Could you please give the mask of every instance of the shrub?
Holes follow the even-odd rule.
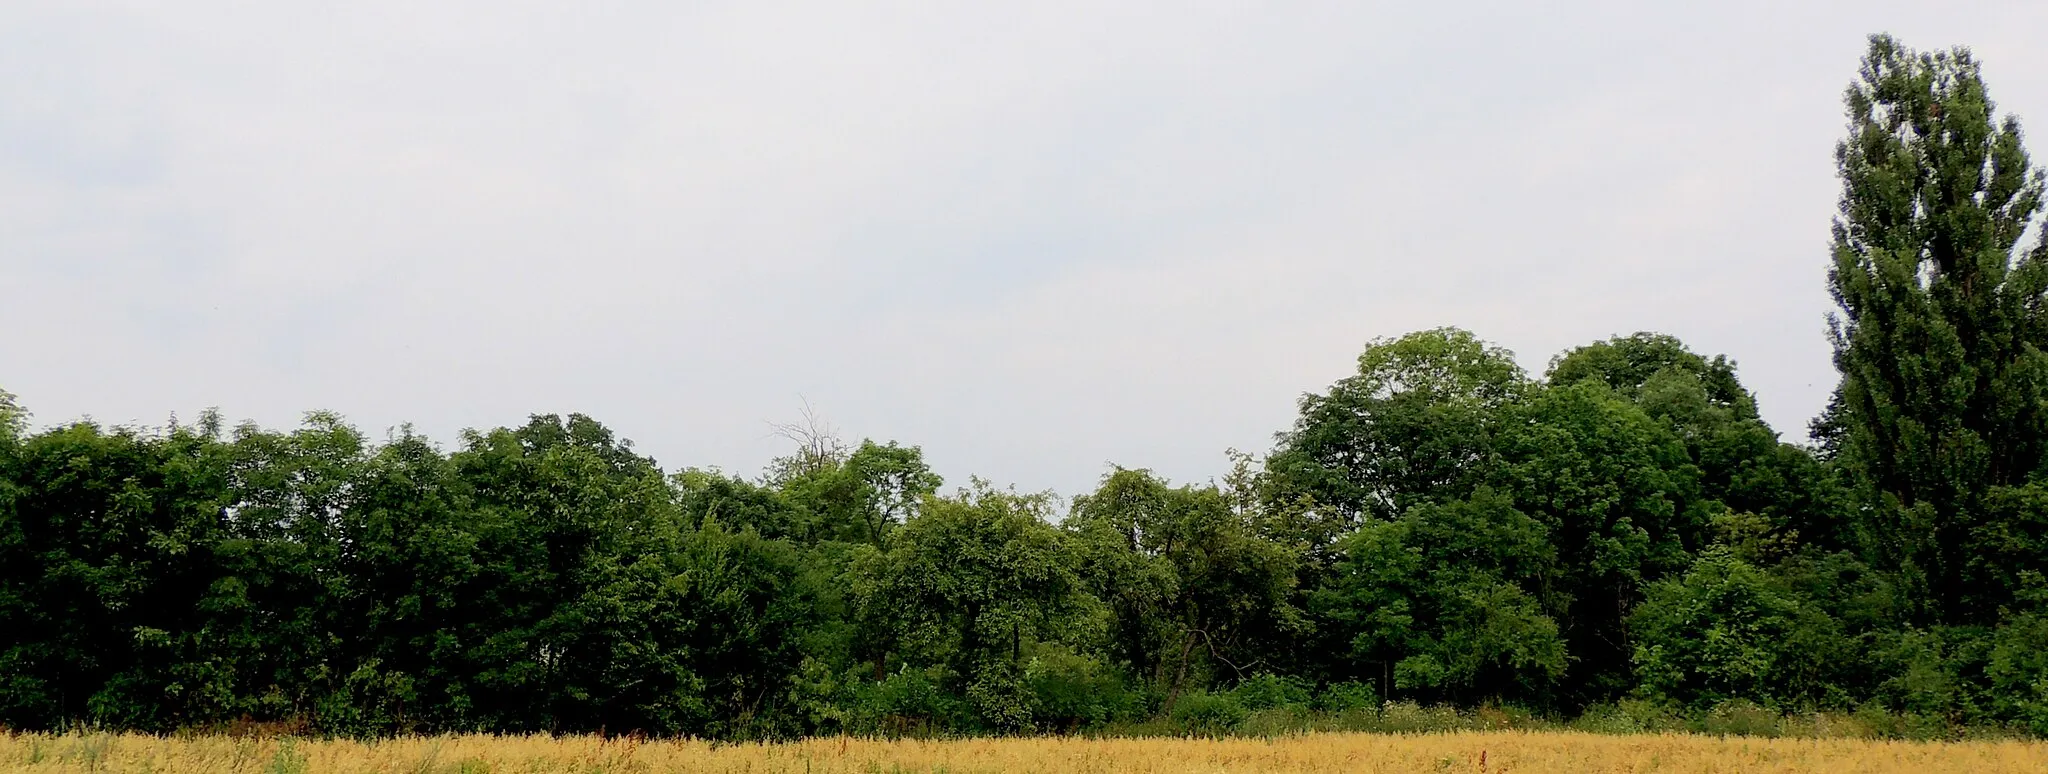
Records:
[[[955,725],[964,709],[956,698],[942,687],[943,668],[933,667],[925,669],[903,669],[882,681],[861,686],[851,724],[859,731],[894,735],[927,733]]]
[[[1777,713],[1748,700],[1736,699],[1719,703],[1701,718],[1701,730],[1711,734],[1724,735],[1774,737],[1780,735],[1780,718]]]
[[[1801,612],[1799,600],[1779,587],[1769,575],[1720,547],[1704,552],[1682,577],[1654,583],[1632,617],[1633,661],[1644,693],[1697,708],[1710,707],[1737,697],[1770,697],[1783,688],[1778,661]]]
[[[966,698],[973,706],[981,722],[987,727],[1006,732],[1025,731],[1033,728],[1033,700],[1022,670],[1005,660],[998,660],[979,669],[966,687]]]
[[[1538,727],[1542,722],[1529,710],[1515,706],[1485,705],[1476,709],[1473,714],[1474,725],[1483,729],[1524,729]]]
[[[1057,731],[1071,731],[1137,715],[1142,711],[1143,697],[1127,689],[1123,680],[1112,670],[1098,660],[1075,654],[1065,648],[1048,648],[1033,657],[1025,667],[1025,681],[1032,698],[1033,719],[1041,729]]]
[[[1315,700],[1316,708],[1328,713],[1339,714],[1360,710],[1371,710],[1379,706],[1380,702],[1377,692],[1372,686],[1354,681],[1329,684]]]
[[[1307,733],[1316,729],[1317,718],[1313,711],[1302,705],[1288,705],[1252,711],[1236,726],[1237,733],[1248,736],[1269,738]]]
[[[1310,694],[1306,684],[1294,678],[1277,676],[1267,673],[1261,673],[1243,681],[1229,693],[1247,710],[1261,710],[1284,707],[1304,707],[1310,702]]]
[[[1456,730],[1467,725],[1454,708],[1443,706],[1425,708],[1413,701],[1390,702],[1382,707],[1377,730],[1392,732],[1434,732]]]
[[[1986,672],[2000,719],[2018,724],[2034,734],[2048,737],[2048,649],[2042,646],[2048,642],[2048,617],[2030,614],[2016,617],[1999,627],[1995,634]]]
[[[1858,717],[1854,715],[1826,712],[1811,712],[1794,715],[1787,715],[1780,720],[1781,735],[1789,737],[1825,739],[1868,739],[1877,734]]]
[[[1579,719],[1571,724],[1574,729],[1590,732],[1622,734],[1651,733],[1683,729],[1686,725],[1682,718],[1665,705],[1638,699],[1628,699],[1612,705],[1597,705],[1588,709]]]
[[[1249,712],[1233,695],[1226,693],[1193,692],[1180,698],[1173,708],[1171,717],[1190,732],[1205,734],[1221,734],[1233,730],[1248,717]]]

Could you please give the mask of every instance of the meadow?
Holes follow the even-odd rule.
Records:
[[[1476,731],[1433,734],[1320,733],[1262,739],[1045,737],[937,740],[820,738],[798,742],[727,744],[685,740],[653,741],[626,738],[469,735],[362,741],[216,736],[166,737],[130,734],[16,734],[0,736],[0,772],[150,772],[154,774],[343,774],[397,772],[416,774],[663,772],[826,774],[840,772],[1295,772],[1465,772],[1497,774],[1508,772],[1856,772],[1860,774],[1949,771],[1989,774],[2048,771],[2048,743],[2013,739],[1934,742],[1885,740],[1764,738],[1681,734],[1608,735],[1566,731]]]

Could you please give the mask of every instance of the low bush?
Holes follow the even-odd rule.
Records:
[[[1182,696],[1174,705],[1171,712],[1171,718],[1189,733],[1215,735],[1231,733],[1248,717],[1249,711],[1230,693],[1211,693],[1198,691]]]

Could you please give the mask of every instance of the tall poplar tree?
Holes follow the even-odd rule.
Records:
[[[1862,487],[1867,538],[1877,563],[1894,574],[1910,616],[1918,623],[1972,623],[1993,617],[2010,590],[1973,583],[1972,542],[2005,529],[1994,503],[2003,488],[2021,486],[2042,469],[2048,445],[2048,359],[2041,350],[2048,337],[2048,243],[2024,251],[2019,247],[2042,203],[2043,177],[2025,154],[2016,117],[1996,118],[1976,59],[1965,49],[1923,54],[1881,34],[1872,38],[1859,78],[1847,91],[1848,135],[1836,148],[1843,193],[1834,227],[1830,288],[1841,312],[1830,319],[1836,364],[1843,377],[1831,412],[1842,460]]]

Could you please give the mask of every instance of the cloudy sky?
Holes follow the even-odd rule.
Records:
[[[1774,427],[1799,436],[1834,381],[1824,337],[1826,235],[1836,196],[1830,151],[1842,127],[1840,98],[1870,32],[1891,31],[1917,47],[1973,46],[2003,109],[2048,126],[2048,2],[1396,3],[774,3],[584,2],[118,3],[14,0],[0,5],[0,381],[46,424],[77,419],[154,424],[216,405],[230,417],[289,427],[308,409],[339,410],[377,437],[404,421],[451,445],[462,428],[518,424],[528,413],[581,411],[598,417],[670,467],[714,465],[751,474],[784,446],[767,428],[809,401],[846,435],[919,443],[943,474],[1076,493],[1116,462],[1191,481],[1220,474],[1226,447],[1262,451],[1291,420],[1295,398],[1345,374],[1370,338],[1457,324],[1512,349],[1536,373],[1561,349],[1618,333],[1657,329],[1736,360]]]

